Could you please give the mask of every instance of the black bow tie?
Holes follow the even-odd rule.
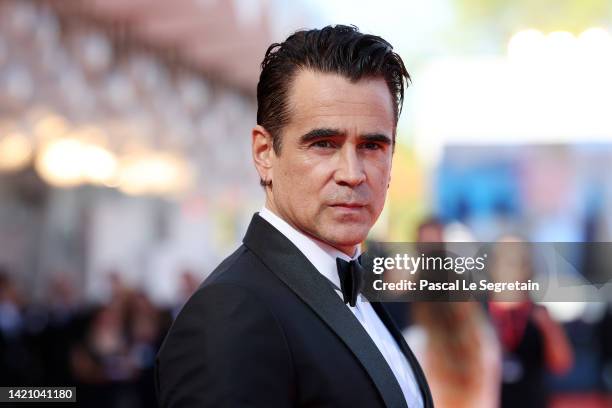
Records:
[[[348,303],[353,307],[355,306],[358,295],[363,287],[364,279],[364,268],[359,264],[359,259],[357,260],[346,261],[340,258],[336,258],[336,262],[343,296],[344,304]]]

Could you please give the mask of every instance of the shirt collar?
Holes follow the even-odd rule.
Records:
[[[280,217],[265,207],[258,214],[268,222],[293,243],[306,257],[320,273],[333,283],[336,287],[340,286],[336,263],[336,258],[338,257],[347,261],[357,258],[361,253],[361,248],[358,244],[354,256],[350,257],[337,249],[323,242],[310,237],[296,229]]]

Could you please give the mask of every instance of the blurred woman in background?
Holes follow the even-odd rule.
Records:
[[[490,408],[499,406],[499,391],[501,358],[499,345],[494,332],[487,320],[479,303],[473,302],[441,302],[425,302],[413,304],[412,309],[415,324],[404,332],[406,340],[416,355],[423,368],[428,379],[435,405],[440,408],[452,407]]]
[[[405,338],[421,364],[429,382],[435,406],[439,408],[468,408],[491,408],[499,406],[499,393],[501,358],[500,348],[495,334],[480,304],[476,302],[449,302],[450,297],[443,294],[438,302],[415,302],[411,304],[410,309],[413,325],[404,331]],[[438,219],[431,217],[422,222],[417,231],[417,252],[433,256],[446,256],[444,226]],[[446,275],[430,274],[428,279],[452,281],[453,271]]]

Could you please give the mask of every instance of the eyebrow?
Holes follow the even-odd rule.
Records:
[[[307,144],[316,140],[327,137],[336,136],[346,136],[346,132],[339,129],[327,128],[316,128],[308,132],[300,137],[300,144]],[[391,138],[385,134],[379,133],[368,133],[358,136],[362,141],[371,142],[377,142],[384,143],[390,145],[393,143]]]

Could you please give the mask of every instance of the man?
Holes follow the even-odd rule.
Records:
[[[322,29],[296,32],[281,44],[273,44],[265,55],[257,91],[258,105],[257,124],[252,132],[252,154],[266,194],[265,208],[253,217],[241,247],[218,266],[186,304],[173,325],[159,353],[157,368],[158,396],[163,407],[432,407],[428,386],[419,365],[380,303],[368,303],[359,292],[362,269],[358,263],[361,244],[382,210],[389,182],[396,126],[404,91],[404,82],[410,79],[400,58],[382,38],[361,33],[351,26],[329,26]]]

